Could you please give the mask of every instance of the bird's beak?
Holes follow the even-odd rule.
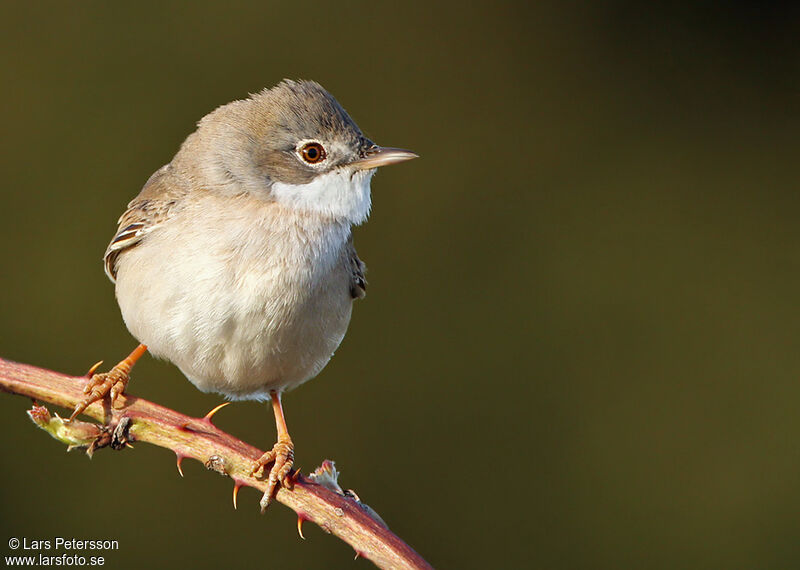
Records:
[[[402,162],[418,157],[418,155],[411,151],[397,148],[381,147],[374,147],[367,152],[365,157],[351,163],[357,170],[365,170]]]

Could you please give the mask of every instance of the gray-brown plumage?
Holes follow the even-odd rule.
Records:
[[[270,487],[261,504],[266,506],[275,486],[291,468],[293,448],[280,407],[280,394],[315,376],[324,367],[342,340],[350,319],[352,302],[365,296],[364,266],[354,249],[351,227],[366,220],[370,207],[370,180],[377,167],[416,157],[407,150],[381,148],[368,140],[336,100],[317,83],[285,81],[278,86],[221,107],[204,117],[170,163],[156,171],[120,218],[118,230],[105,252],[105,270],[116,286],[116,294],[127,328],[152,354],[171,360],[201,390],[218,392],[232,399],[272,399],[279,432],[278,444],[259,461],[257,468],[274,461],[270,474]],[[104,386],[108,375],[97,375],[89,386]],[[114,383],[123,376],[117,368]]]

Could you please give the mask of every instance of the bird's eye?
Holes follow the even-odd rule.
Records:
[[[310,164],[318,164],[326,158],[326,152],[322,144],[315,142],[308,142],[302,146],[299,150],[301,156],[304,161]]]

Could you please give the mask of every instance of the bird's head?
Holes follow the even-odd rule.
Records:
[[[275,87],[216,109],[199,122],[197,131],[186,140],[174,163],[193,162],[189,170],[202,179],[194,181],[214,191],[235,193],[248,192],[264,200],[280,202],[285,207],[331,219],[357,224],[366,220],[370,209],[370,179],[378,167],[415,158],[417,154],[401,149],[380,147],[364,136],[357,125],[332,95],[315,82],[285,80]]]

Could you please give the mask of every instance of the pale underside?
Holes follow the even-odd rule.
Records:
[[[142,216],[135,212],[153,208],[144,191],[121,219],[120,230],[107,251],[107,267],[116,280],[116,293],[125,323],[132,334],[156,356],[171,360],[200,390],[218,392],[232,399],[266,399],[272,390],[288,390],[315,376],[326,365],[344,337],[350,318],[353,298],[363,296],[363,267],[352,246],[350,223],[326,221],[316,216],[247,195],[225,196],[198,190],[171,203],[161,201],[162,208]],[[147,225],[138,218],[159,222]]]

